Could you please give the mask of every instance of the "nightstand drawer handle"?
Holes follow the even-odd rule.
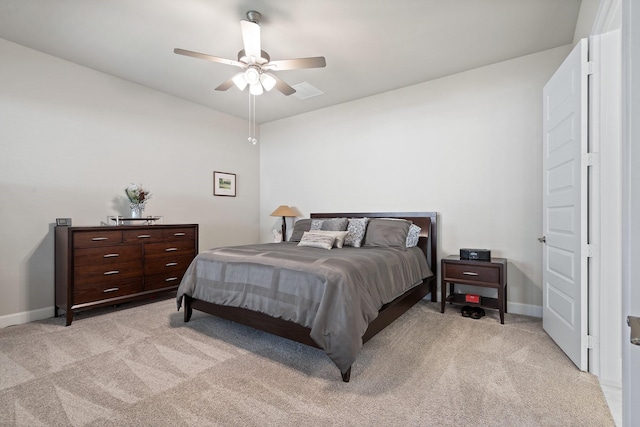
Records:
[[[178,232],[173,234],[175,235],[173,236],[184,236],[187,234],[183,232]]]
[[[478,273],[472,272],[463,272],[463,275],[474,276],[478,276]]]
[[[90,240],[95,241],[101,241],[108,240],[108,238],[106,237],[95,237]]]
[[[113,287],[115,288],[110,288],[103,290],[103,293],[107,293],[114,292],[118,291],[120,289],[117,287]]]
[[[172,251],[176,251],[179,249],[175,247],[171,247],[173,248],[168,248],[164,251],[168,252]]]
[[[167,267],[169,267],[178,265],[178,263],[176,262],[171,262],[164,265]]]
[[[109,253],[111,254],[107,254],[103,255],[103,258],[106,258],[119,257],[119,254],[117,253]]]
[[[173,281],[178,280],[178,277],[172,277],[165,279],[166,282],[170,282]]]
[[[107,275],[119,274],[119,270],[110,270],[112,271],[107,271],[102,274]]]
[[[152,235],[145,234],[143,235],[138,235],[137,238],[150,238],[151,236]]]

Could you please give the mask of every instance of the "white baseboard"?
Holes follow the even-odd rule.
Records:
[[[50,307],[17,313],[12,314],[3,316],[0,316],[0,328],[4,328],[8,326],[23,324],[28,323],[34,321],[50,318],[54,316],[54,307],[52,306]]]
[[[535,317],[542,318],[542,306],[538,306],[527,304],[508,302],[507,307],[509,313],[525,315]]]

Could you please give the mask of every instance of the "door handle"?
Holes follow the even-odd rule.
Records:
[[[631,327],[630,342],[633,344],[640,346],[640,317],[628,316],[627,319],[627,324]]]
[[[541,236],[543,237],[539,237],[538,240],[538,241],[542,243],[546,243],[546,236]]]

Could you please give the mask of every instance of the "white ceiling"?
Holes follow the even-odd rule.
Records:
[[[262,49],[268,52],[273,60],[325,55],[327,68],[277,72],[278,76],[291,85],[308,82],[326,94],[303,100],[274,91],[257,97],[256,109],[257,121],[262,123],[408,86],[482,66],[572,43],[581,0],[193,0],[0,0],[0,37],[27,47],[242,118],[248,118],[249,95],[234,88],[224,92],[212,90],[239,70],[227,65],[174,54],[173,49],[177,47],[232,59],[242,47],[240,23],[249,9],[261,12]]]

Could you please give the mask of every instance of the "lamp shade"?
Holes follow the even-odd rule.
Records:
[[[290,207],[285,205],[281,205],[269,216],[290,217],[296,217],[297,213],[291,208]]]

